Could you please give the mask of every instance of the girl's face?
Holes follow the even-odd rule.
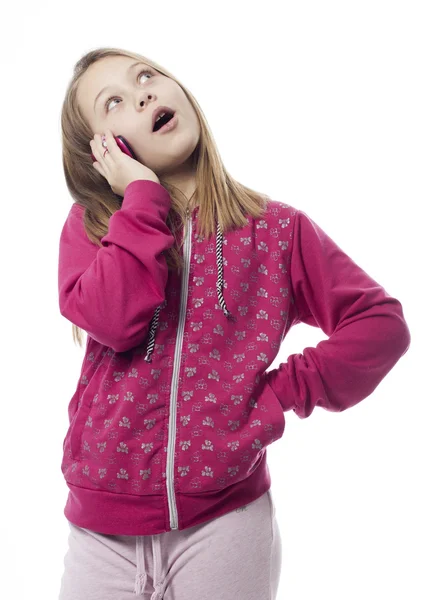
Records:
[[[196,113],[181,87],[177,83],[145,64],[124,56],[108,56],[89,66],[78,84],[78,101],[81,112],[95,134],[103,134],[105,129],[109,128],[114,136],[121,135],[130,143],[140,161],[154,171],[158,176],[174,172],[189,159],[196,147],[200,136],[200,126]],[[157,106],[166,106],[174,110],[178,119],[178,124],[172,131],[163,134],[152,132],[152,115]]]

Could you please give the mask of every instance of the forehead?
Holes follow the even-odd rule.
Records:
[[[126,57],[116,57],[112,56],[101,59],[90,65],[83,75],[79,84],[79,90],[83,96],[95,98],[96,94],[106,85],[121,81],[125,77],[129,66],[139,61]]]

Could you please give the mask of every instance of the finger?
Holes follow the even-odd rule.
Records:
[[[110,129],[105,129],[103,136],[101,137],[101,141],[102,145],[105,144],[105,148],[107,148],[110,154],[115,159],[117,155],[120,151],[121,152],[115,140],[115,137]]]
[[[93,163],[93,167],[104,177],[106,177],[104,172],[99,162],[97,161]]]
[[[99,142],[100,137],[98,134],[94,134],[94,135],[93,139],[89,142],[91,149],[96,161],[99,161],[101,154],[100,150],[101,146],[101,142]]]
[[[105,129],[105,133],[104,134],[106,143],[108,148],[110,152],[115,151],[116,149],[120,150],[115,140],[115,138],[111,130],[109,129]]]
[[[100,164],[103,169],[106,165],[104,158],[104,153],[107,148],[109,152],[108,144],[105,146],[103,146],[102,141],[102,136],[99,134],[95,134],[93,139],[90,143],[94,155],[96,159]]]

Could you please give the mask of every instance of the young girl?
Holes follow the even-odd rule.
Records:
[[[281,541],[266,459],[267,446],[283,436],[286,411],[294,411],[301,419],[309,416],[316,405],[338,413],[367,398],[410,346],[410,335],[400,302],[355,264],[305,212],[256,192],[234,180],[225,169],[200,107],[189,91],[165,69],[142,56],[116,48],[92,50],[77,63],[62,109],[63,163],[67,186],[74,199],[61,233],[58,276],[60,312],[73,324],[75,339],[81,343],[80,328],[89,334],[79,380],[68,408],[69,426],[63,445],[62,469],[69,491],[64,513],[71,527],[59,600],[125,600],[145,593],[153,600],[181,600],[276,599],[281,566]],[[300,322],[321,328],[330,337],[267,372],[290,328]],[[133,159],[115,141],[120,135],[133,150]]]

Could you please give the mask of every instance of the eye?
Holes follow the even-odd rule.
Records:
[[[109,103],[113,100],[117,99],[117,97],[115,96],[111,96],[106,100],[105,104],[105,108],[108,113],[109,110]],[[138,79],[141,75],[145,74],[149,74],[151,76],[154,74],[149,70],[145,69],[138,73]]]

